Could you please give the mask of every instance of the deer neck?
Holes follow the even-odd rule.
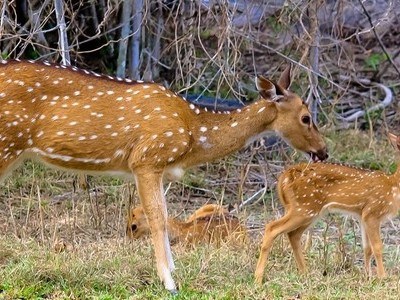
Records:
[[[195,116],[189,120],[191,135],[192,133],[192,146],[190,152],[189,158],[186,162],[187,166],[198,164],[204,162],[211,161],[223,157],[240,149],[263,135],[268,131],[273,131],[273,122],[276,118],[277,114],[276,104],[265,100],[261,100],[237,110],[226,112],[212,112],[197,108],[194,108]],[[191,105],[192,109],[195,106]]]

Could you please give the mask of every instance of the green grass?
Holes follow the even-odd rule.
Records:
[[[143,241],[133,244],[128,243],[121,239],[104,240],[101,246],[93,243],[81,243],[78,248],[57,253],[51,248],[33,241],[22,241],[15,238],[2,238],[0,243],[3,250],[1,254],[2,268],[0,272],[1,282],[1,299],[180,299],[295,299],[299,297],[303,299],[372,299],[377,296],[383,299],[398,299],[400,284],[398,275],[399,267],[395,266],[396,273],[383,280],[369,279],[363,275],[361,263],[346,270],[337,270],[333,265],[334,261],[329,262],[329,266],[333,271],[324,276],[320,257],[312,258],[308,256],[310,271],[308,275],[299,275],[295,269],[287,243],[280,243],[273,252],[267,270],[266,282],[261,288],[253,284],[253,272],[258,250],[258,243],[252,243],[241,249],[224,246],[217,248],[210,246],[202,246],[195,249],[188,249],[178,245],[173,248],[177,264],[177,270],[174,275],[180,287],[179,296],[173,297],[166,292],[158,280],[153,267],[152,251],[148,241]],[[384,258],[390,262],[400,258],[389,254]]]
[[[17,170],[0,188],[0,280],[0,299],[378,299],[398,299],[400,292],[400,239],[398,235],[399,218],[383,226],[382,235],[385,246],[384,261],[389,276],[382,280],[364,277],[360,232],[358,223],[349,217],[343,217],[338,215],[328,216],[314,225],[310,239],[304,238],[307,246],[306,257],[310,272],[306,275],[301,275],[297,272],[291,250],[285,237],[279,237],[275,242],[266,268],[264,284],[260,287],[253,284],[253,274],[257,260],[263,225],[281,215],[282,211],[278,204],[274,190],[275,177],[271,173],[278,174],[286,164],[293,163],[278,157],[266,163],[264,154],[247,151],[219,162],[191,170],[182,183],[173,183],[168,194],[170,215],[177,215],[185,209],[186,216],[209,200],[236,204],[242,199],[246,199],[265,185],[272,191],[239,214],[247,224],[257,228],[251,232],[251,242],[239,247],[224,245],[220,247],[209,246],[185,247],[179,244],[172,247],[177,268],[174,277],[179,286],[179,295],[174,297],[164,290],[156,274],[152,249],[148,240],[129,242],[124,237],[125,216],[130,202],[136,202],[136,193],[133,185],[112,178],[93,178],[90,185],[96,188],[95,192],[80,191],[72,192],[73,176],[67,173],[51,170],[30,162]],[[362,167],[393,171],[396,154],[384,138],[378,139],[358,131],[330,132],[326,134],[332,161],[339,161]],[[288,157],[296,161],[303,159],[297,155]]]

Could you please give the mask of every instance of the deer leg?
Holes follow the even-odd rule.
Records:
[[[266,225],[263,239],[259,257],[255,273],[255,280],[257,284],[261,284],[264,271],[265,267],[272,244],[274,240],[278,235],[295,230],[306,223],[309,224],[307,217],[299,215],[295,215],[289,211],[286,215],[281,218]]]
[[[371,276],[371,267],[370,269],[371,263],[372,251],[371,244],[366,231],[365,224],[364,225],[362,221],[361,223],[362,241],[364,256],[364,266],[367,276]]]
[[[383,246],[380,234],[380,222],[378,219],[372,218],[364,218],[365,229],[369,239],[372,250],[373,253],[376,261],[377,267],[377,275],[380,279],[381,278],[385,277],[385,270],[384,270],[382,254],[383,250]]]
[[[156,173],[149,171],[139,171],[135,170],[135,177],[140,200],[149,223],[156,260],[158,275],[163,282],[166,289],[173,293],[176,293],[176,287],[172,277],[171,272],[174,268],[174,266],[167,231],[167,227],[166,223],[167,217],[167,213],[162,184],[162,172]]]
[[[304,232],[308,227],[308,223],[307,226],[302,226],[294,230],[287,233],[294,255],[296,262],[298,268],[301,273],[305,273],[306,271],[306,265],[301,245],[301,237]]]

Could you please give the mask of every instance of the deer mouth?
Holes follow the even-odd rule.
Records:
[[[326,149],[324,149],[316,152],[312,152],[312,151],[306,153],[309,155],[313,162],[317,162],[326,160],[328,157],[328,155]]]

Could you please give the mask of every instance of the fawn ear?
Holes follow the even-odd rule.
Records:
[[[282,73],[278,81],[278,84],[282,89],[287,90],[289,87],[291,83],[292,67],[292,66],[293,65],[289,64]]]
[[[388,135],[388,137],[393,146],[396,147],[400,150],[400,137],[395,135],[395,134],[389,132]]]
[[[267,100],[276,101],[283,97],[283,92],[284,92],[280,86],[274,83],[268,79],[261,75],[258,75],[256,78],[255,83],[256,81],[256,87],[262,97]]]

